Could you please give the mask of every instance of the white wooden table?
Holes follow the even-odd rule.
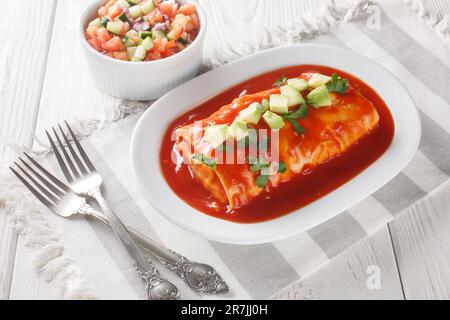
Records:
[[[32,147],[34,136],[41,137],[44,129],[64,119],[98,119],[108,108],[121,102],[97,90],[89,78],[76,35],[80,10],[90,0],[2,0],[3,9],[0,13],[0,105],[0,160],[11,160],[14,154],[7,144],[12,142]],[[301,299],[337,298],[378,299],[422,299],[450,299],[450,185],[447,185],[412,207],[406,213],[372,236],[355,245],[318,272],[275,295],[276,298]],[[233,24],[240,23],[245,25],[247,32],[257,32],[260,25],[274,25],[282,19],[293,19],[310,8],[319,7],[325,0],[248,0],[210,1],[208,8],[209,28],[206,42],[208,46],[218,48],[223,45],[228,45],[222,35]],[[0,299],[46,299],[59,298],[49,285],[40,278],[32,265],[22,239],[8,227],[8,218],[0,214]],[[381,288],[370,290],[366,284],[368,277],[368,268],[373,265],[380,266]],[[450,11],[450,3],[446,0],[434,0],[438,2],[437,9]]]

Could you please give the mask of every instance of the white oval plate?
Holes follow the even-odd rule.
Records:
[[[131,143],[131,161],[134,173],[140,188],[153,207],[172,222],[184,229],[208,239],[226,243],[239,244],[254,244],[268,242],[298,234],[331,218],[353,206],[380,188],[400,172],[412,158],[417,149],[420,140],[421,130],[419,115],[410,95],[400,82],[388,71],[376,63],[358,54],[339,48],[320,45],[295,45],[265,51],[236,61],[206,73],[176,88],[161,98],[146,111],[139,121],[134,131]],[[311,64],[327,66],[346,71],[361,79],[377,91],[391,110],[395,124],[395,133],[392,144],[380,158],[360,174],[329,194],[307,206],[281,217],[269,221],[250,224],[241,224],[227,221],[209,216],[189,206],[172,191],[162,175],[159,160],[162,137],[167,127],[176,117],[230,87],[260,74],[284,67],[303,64]]]

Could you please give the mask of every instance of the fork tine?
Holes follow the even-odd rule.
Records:
[[[32,164],[36,167],[49,179],[60,188],[65,191],[67,192],[69,189],[69,187],[64,183],[49,172],[44,168],[30,156],[25,152],[24,153],[24,154]]]
[[[54,207],[54,204],[44,197],[25,179],[14,169],[11,167],[8,168],[15,174],[15,175],[28,189],[40,202],[50,209]]]
[[[88,167],[91,171],[96,171],[95,167],[94,166],[85,152],[82,146],[76,136],[67,122],[66,120],[65,123],[75,144],[80,154]]]
[[[67,167],[59,151],[51,137],[49,133],[48,136],[49,140],[51,140],[52,147],[54,151],[57,156],[58,162],[66,178],[69,182],[73,182],[73,177],[79,177],[78,171],[76,170],[61,141],[55,129],[52,126],[52,129],[53,133],[56,138],[58,143],[67,162],[69,164],[70,170]],[[72,172],[73,176],[72,176],[70,172]]]
[[[85,167],[78,156],[69,140],[67,136],[64,132],[61,126],[58,123],[58,126],[63,137],[68,147],[70,152],[78,167],[78,168],[82,173],[83,174],[87,174],[87,171]]]
[[[37,181],[22,167],[16,162],[13,163],[21,170],[21,171],[41,192],[42,193],[51,201],[56,204],[58,201],[59,200],[57,196],[51,193]]]
[[[55,194],[59,196],[63,196],[64,194],[61,190],[56,187],[38,172],[33,168],[26,162],[20,157],[19,158],[19,159],[28,170],[32,172],[31,173],[35,175],[37,179],[41,181],[47,188]]]

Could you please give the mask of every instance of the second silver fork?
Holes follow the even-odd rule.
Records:
[[[102,178],[97,171],[70,127],[66,121],[66,125],[78,153],[78,155],[69,139],[59,125],[60,134],[53,128],[53,132],[59,145],[61,146],[62,155],[48,132],[47,135],[59,164],[71,188],[74,192],[83,196],[94,198],[108,217],[112,216],[113,221],[120,223],[123,228],[119,227],[122,231],[128,233],[126,229],[109,207],[100,190],[102,183]],[[211,293],[215,294],[228,292],[228,287],[223,280],[211,266],[204,264],[193,262],[174,252],[162,247],[155,243],[151,243],[153,248],[152,251],[161,263],[171,270],[176,272],[190,287],[202,293]],[[61,135],[69,151],[64,148],[60,135]]]

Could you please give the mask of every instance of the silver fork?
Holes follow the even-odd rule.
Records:
[[[57,131],[53,128],[53,132],[69,167],[67,167],[54,141],[47,131],[47,136],[54,151],[56,157],[65,176],[68,181],[72,191],[79,195],[94,198],[99,204],[105,214],[111,211],[105,200],[101,195],[100,188],[102,181],[101,177],[90,160],[67,122],[65,122],[78,154],[70,142],[68,137],[59,125],[60,133],[73,159],[73,161],[67,151],[63,146],[62,141]],[[145,247],[150,249],[149,252],[159,260],[164,266],[173,271],[192,288],[201,293],[219,294],[228,292],[228,286],[214,268],[209,265],[191,261],[179,254],[162,246],[151,240],[137,233],[137,239],[141,239],[145,240]]]
[[[102,177],[97,173],[95,168],[81,147],[77,147],[85,163],[84,165],[81,160],[75,152],[67,137],[60,126],[61,132],[72,156],[71,158],[63,146],[61,149],[71,170],[70,172],[61,156],[60,152],[51,138],[48,132],[47,133],[57,159],[64,174],[69,182],[70,189],[77,195],[93,198],[97,201],[106,217],[111,227],[133,260],[138,274],[144,281],[148,299],[155,300],[172,300],[179,299],[179,292],[175,285],[160,277],[159,273],[151,261],[145,258],[127,229],[109,206],[107,202],[103,197],[100,190],[102,183]],[[60,139],[55,130],[53,129],[59,143],[62,146]],[[45,194],[49,196],[50,192]]]
[[[10,168],[19,179],[36,197],[39,201],[57,215],[66,218],[76,215],[81,215],[95,218],[108,225],[110,224],[104,214],[94,209],[87,203],[85,198],[76,194],[64,183],[49,172],[25,152],[28,162],[19,157],[21,165],[15,162],[16,166],[20,169],[21,174],[14,169]],[[211,266],[190,261],[186,258],[162,246],[130,227],[127,227],[140,248],[149,256],[156,258],[164,265],[181,277],[190,287],[201,292],[216,293],[225,293],[228,288],[226,284]]]

